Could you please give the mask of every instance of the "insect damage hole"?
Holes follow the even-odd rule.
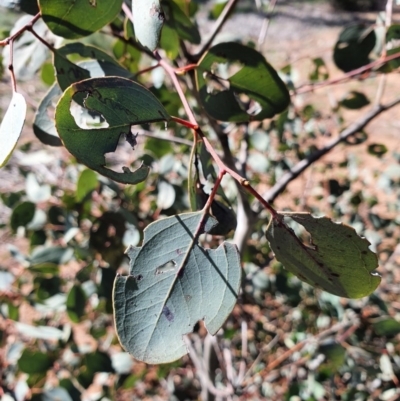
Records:
[[[316,246],[313,243],[311,234],[299,223],[297,222],[293,219],[289,217],[285,216],[284,221],[287,226],[292,229],[297,238],[298,238],[303,245],[305,247],[312,250],[317,250]]]
[[[79,128],[88,130],[108,128],[109,126],[106,120],[101,113],[91,110],[86,109],[72,99],[70,107],[70,112]]]
[[[141,144],[138,138],[138,133],[134,133],[130,131],[126,133],[121,131],[117,145],[114,151],[105,154],[106,166],[107,167],[115,171],[120,172],[121,170],[125,171],[127,169],[133,169],[133,165],[137,159],[137,155],[136,151],[139,145]]]

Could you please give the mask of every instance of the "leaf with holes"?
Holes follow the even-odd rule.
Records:
[[[289,93],[285,85],[273,68],[260,53],[249,47],[233,42],[219,44],[211,48],[200,61],[196,70],[196,79],[202,105],[209,115],[218,120],[236,122],[243,122],[270,118],[286,109],[290,101]],[[229,71],[223,71],[229,63],[239,71],[228,77]]]
[[[375,47],[376,40],[376,36],[374,31],[371,27],[367,27],[361,23],[357,23],[344,29],[340,34],[337,42],[335,45],[333,57],[335,63],[338,68],[345,72],[348,72],[368,64],[370,61],[369,55]]]
[[[117,276],[114,286],[113,298],[116,328],[121,345],[137,359],[152,364],[171,362],[188,353],[182,336],[193,330],[194,324],[203,319],[208,331],[214,335],[225,321],[236,303],[241,280],[241,271],[239,254],[235,245],[223,242],[217,249],[205,249],[198,245],[196,232],[200,226],[207,232],[217,223],[210,215],[203,224],[203,212],[196,212],[173,216],[150,224],[144,231],[143,247],[130,247],[127,252],[131,260],[131,268],[128,276]]]
[[[359,298],[369,295],[377,288],[381,279],[378,273],[374,271],[378,266],[377,257],[369,248],[369,242],[364,238],[359,237],[353,228],[342,224],[332,222],[329,218],[324,217],[316,218],[306,213],[282,213],[278,215],[282,220],[276,218],[272,219],[266,232],[266,236],[277,259],[291,272],[304,282],[339,296],[350,298]],[[305,245],[283,221],[284,217],[290,218],[304,227],[311,236],[311,242],[309,246]]]
[[[127,167],[123,167],[123,173],[117,172],[105,167],[105,154],[116,150],[119,139],[122,134],[128,135],[132,125],[162,121],[168,121],[170,117],[161,104],[150,91],[139,84],[127,79],[115,77],[104,77],[102,78],[92,78],[73,84],[65,91],[56,108],[56,125],[57,131],[66,148],[81,162],[90,168],[113,180],[128,184],[136,184],[146,179],[149,171],[148,167],[143,165],[133,172]],[[105,128],[83,129],[78,126],[70,111],[71,103],[75,96],[81,94],[85,96],[84,106],[90,111],[100,113],[109,125]]]
[[[92,46],[85,45],[81,43],[70,43],[56,50],[53,55],[53,61],[56,74],[56,78],[60,87],[64,91],[72,84],[81,80],[91,78],[107,76],[116,76],[131,79],[134,75],[124,68],[113,58],[103,51]],[[69,60],[69,56],[78,56],[85,60],[78,63],[78,64]]]
[[[10,104],[0,125],[0,167],[3,167],[9,159],[17,143],[25,121],[26,111],[26,102],[24,98],[21,94],[14,92]]]
[[[39,0],[39,6],[43,20],[54,34],[69,39],[75,39],[87,36],[97,31],[115,19],[120,11],[122,6],[123,0]]]

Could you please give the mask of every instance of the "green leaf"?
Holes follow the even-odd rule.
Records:
[[[56,73],[56,77],[61,89],[64,91],[73,83],[89,78],[108,76],[118,76],[128,78],[132,78],[132,74],[124,68],[112,57],[103,51],[93,46],[85,45],[81,43],[74,42],[66,45],[58,49],[54,52],[54,66]],[[78,56],[86,61],[81,61],[78,65],[68,59],[72,56]]]
[[[383,317],[375,320],[372,324],[372,326],[375,332],[378,336],[390,336],[388,337],[394,336],[400,333],[400,322],[390,317]]]
[[[326,217],[316,218],[306,213],[283,213],[278,215],[282,220],[276,218],[272,219],[266,232],[266,236],[277,259],[283,264],[285,268],[294,274],[303,281],[313,286],[318,287],[335,295],[350,298],[360,298],[368,295],[376,289],[382,278],[374,271],[378,265],[377,257],[369,248],[369,242],[364,238],[359,237],[353,228],[333,222]],[[311,237],[311,245],[304,245],[293,231],[283,221],[283,217],[288,217],[300,224],[307,230]]]
[[[85,293],[80,285],[74,285],[68,294],[66,303],[67,311],[69,317],[72,322],[78,323],[84,314],[85,313],[86,297]]]
[[[14,92],[9,106],[0,125],[0,167],[2,167],[6,164],[15,148],[21,133],[25,121],[26,111],[26,102],[24,98],[21,94]]]
[[[62,146],[62,143],[57,133],[54,119],[50,117],[50,110],[49,110],[52,106],[54,101],[61,96],[62,92],[58,84],[54,83],[52,87],[48,91],[40,103],[37,111],[35,115],[33,126],[33,131],[36,137],[44,144],[51,146]]]
[[[165,17],[159,0],[134,0],[132,4],[133,24],[136,38],[142,45],[152,51],[157,49],[159,40]]]
[[[205,249],[200,247],[195,236],[196,230],[202,226],[207,233],[217,222],[208,216],[206,222],[202,223],[204,215],[200,212],[173,216],[150,224],[144,231],[143,247],[130,247],[127,252],[131,260],[131,268],[128,276],[117,276],[115,280],[113,298],[116,327],[120,341],[124,348],[137,359],[150,363],[165,363],[173,361],[187,353],[182,336],[192,331],[195,324],[202,319],[210,333],[214,335],[221,327],[235,305],[241,281],[241,270],[238,251],[234,244],[222,243],[218,249]]]
[[[359,109],[368,105],[370,102],[366,96],[362,93],[357,91],[350,91],[346,96],[345,98],[340,101],[340,105],[348,109],[355,110]]]
[[[195,44],[200,44],[201,40],[200,34],[198,30],[196,25],[189,19],[177,3],[172,0],[165,0],[163,3],[163,7],[166,13],[166,25],[175,30],[180,38],[188,41]]]
[[[392,41],[392,40],[396,40],[400,39],[400,25],[398,24],[393,24],[387,29],[386,36],[386,43],[388,43]]]
[[[87,36],[97,31],[115,19],[120,11],[122,6],[123,0],[39,0],[39,7],[44,21],[52,32],[59,36],[70,39],[75,39]]]
[[[335,372],[342,366],[345,361],[346,353],[346,349],[340,344],[332,340],[328,340],[321,343],[318,348],[317,352],[324,355],[325,359],[322,368],[328,368]]]
[[[49,355],[41,352],[35,351],[29,349],[25,349],[22,353],[21,357],[18,361],[18,366],[21,371],[25,373],[32,374],[44,373],[53,366],[53,362]]]
[[[103,372],[115,372],[112,366],[112,362],[109,356],[105,353],[100,351],[89,353],[84,356],[84,365],[90,373]]]
[[[41,78],[44,83],[49,86],[53,85],[55,81],[54,69],[52,63],[49,62],[44,64],[43,65],[41,69]]]
[[[20,0],[19,4],[20,10],[24,12],[32,15],[36,15],[39,11],[39,8],[37,2],[33,0]]]
[[[71,85],[64,93],[57,106],[56,113],[56,125],[59,135],[67,149],[83,164],[105,176],[119,182],[130,184],[136,184],[146,179],[150,168],[143,166],[132,172],[127,167],[123,167],[124,173],[119,173],[105,167],[105,154],[116,150],[121,134],[131,135],[131,126],[144,123],[169,120],[169,116],[159,101],[145,88],[139,84],[123,78],[113,77],[105,77],[103,78],[93,78]],[[78,126],[70,111],[71,102],[76,94],[85,94],[85,107],[91,111],[95,111],[102,114],[108,124],[108,128],[89,129],[83,129]]]
[[[177,32],[171,27],[167,25],[165,25],[162,31],[160,41],[160,47],[166,51],[168,57],[172,60],[178,57],[180,48],[179,36]]]
[[[386,146],[383,144],[373,143],[369,145],[368,146],[368,153],[375,156],[380,157],[384,155],[388,150]]]
[[[348,72],[363,66],[370,62],[369,55],[375,46],[376,38],[374,30],[370,27],[366,28],[364,24],[359,23],[344,29],[341,33],[337,42],[335,45],[333,58],[335,63],[338,68],[345,72]]]
[[[30,202],[24,202],[15,207],[12,213],[10,220],[10,224],[11,228],[14,232],[21,226],[25,227],[33,220],[35,213],[36,207],[34,203]]]
[[[44,262],[45,263],[34,264],[36,265],[31,266],[29,270],[33,273],[45,276],[51,277],[55,275],[59,275],[59,267],[57,264]]]
[[[329,75],[326,65],[323,59],[319,57],[312,60],[314,65],[314,70],[309,76],[310,80],[314,82],[317,81],[324,80],[328,79]]]
[[[254,49],[234,42],[217,44],[208,51],[199,63],[196,73],[196,79],[202,105],[209,115],[218,120],[236,122],[242,122],[270,118],[286,109],[290,101],[289,93],[285,85],[271,65],[267,63],[264,57]],[[228,64],[239,70],[230,77],[225,76],[224,70]],[[248,99],[240,99],[240,95],[245,95]],[[214,84],[218,86],[214,89],[208,87]]]
[[[99,184],[97,174],[91,170],[87,169],[83,170],[78,178],[76,194],[76,198],[77,202],[82,202],[86,196],[97,188]]]

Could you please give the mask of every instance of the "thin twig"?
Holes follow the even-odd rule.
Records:
[[[275,369],[297,351],[301,350],[308,342],[313,341],[319,341],[331,334],[336,333],[341,330],[347,326],[352,326],[358,327],[360,321],[351,322],[347,320],[346,321],[337,323],[331,327],[325,330],[314,336],[305,339],[296,344],[274,360],[265,367],[264,372],[268,372]]]
[[[56,49],[49,43],[45,40],[39,35],[36,32],[33,28],[32,26],[31,26],[26,29],[30,32],[44,45],[53,53],[57,52],[56,51]]]
[[[191,58],[195,60],[199,60],[202,56],[209,48],[217,35],[225,23],[238,1],[239,0],[229,0],[224,9],[220,15],[215,23],[213,30],[210,36],[206,41],[202,47],[200,51],[191,57]]]
[[[276,197],[284,191],[290,182],[296,178],[310,166],[332,150],[339,144],[345,141],[350,137],[360,131],[373,119],[383,112],[392,108],[400,103],[400,97],[385,105],[375,105],[367,114],[363,116],[357,121],[341,132],[339,136],[331,141],[326,145],[306,158],[297,163],[291,170],[287,172],[278,180],[274,186],[264,193],[263,197],[266,202],[271,203],[276,199]],[[257,212],[261,212],[261,208],[258,208]]]
[[[148,132],[143,132],[142,135],[147,137],[157,139],[179,144],[191,147],[193,143],[191,141],[173,136],[165,136]]]
[[[335,78],[329,79],[325,81],[308,84],[303,85],[297,88],[293,91],[292,95],[297,94],[302,94],[312,92],[317,89],[336,84],[345,82],[356,76],[358,76],[365,72],[371,71],[374,68],[380,67],[389,61],[391,61],[400,58],[400,51],[391,55],[381,58],[370,63],[366,65],[351,71],[339,77]]]
[[[267,12],[267,16],[264,18],[261,30],[259,35],[257,44],[259,49],[264,42],[267,35],[271,19],[271,15],[273,12],[275,8],[277,1],[278,0],[272,0],[269,4]]]
[[[41,16],[40,12],[33,17],[31,21],[24,26],[12,35],[11,36],[0,41],[0,46],[5,46],[9,44],[22,34],[25,31],[30,29],[38,20]]]
[[[189,352],[189,356],[190,356],[195,366],[197,375],[199,376],[201,382],[207,389],[211,393],[218,397],[226,397],[233,394],[233,389],[228,387],[224,389],[217,389],[211,381],[208,372],[205,370],[203,361],[197,353],[188,337],[184,337],[185,342]]]
[[[184,94],[176,74],[175,69],[171,66],[161,57],[157,51],[153,52],[159,63],[164,69],[170,77],[175,88],[179,96],[189,120],[193,125],[197,126],[197,122],[195,117],[192,111]]]
[[[392,21],[393,5],[393,0],[387,0],[386,7],[385,24],[384,28],[383,43],[383,47],[381,57],[387,57],[387,50],[386,39],[387,31],[391,25]],[[375,98],[374,104],[378,106],[381,102],[384,94],[387,79],[387,75],[383,74],[380,78],[377,91]]]
[[[8,67],[10,74],[12,83],[12,87],[14,94],[17,90],[16,85],[16,79],[13,64],[13,45],[14,41],[11,41],[10,44],[10,61]]]

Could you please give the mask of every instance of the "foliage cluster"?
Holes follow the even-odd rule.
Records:
[[[308,92],[353,79],[384,79],[398,69],[400,28],[388,15],[385,22],[369,26],[357,23],[342,30],[333,48],[333,61],[344,75],[330,80],[328,66],[321,57],[312,58],[307,84],[295,86],[295,65],[288,65],[277,71],[250,41],[212,43],[237,5],[237,0],[207,5],[215,25],[210,36],[202,40],[196,21],[204,4],[170,0],[159,3],[140,0],[132,5],[121,0],[73,1],[38,0],[38,6],[23,0],[18,7],[24,13],[2,40],[4,67],[9,70],[12,95],[0,127],[0,161],[2,173],[23,176],[23,186],[11,186],[0,192],[6,218],[2,229],[16,238],[26,238],[27,249],[9,246],[14,262],[0,271],[2,375],[0,383],[6,399],[77,400],[82,398],[113,399],[154,397],[183,399],[232,399],[244,396],[313,400],[336,397],[366,399],[373,390],[386,399],[397,395],[399,363],[397,356],[399,325],[387,303],[391,295],[373,294],[378,284],[376,247],[385,235],[398,239],[398,221],[385,219],[371,209],[378,203],[372,194],[350,189],[360,180],[350,158],[338,164],[351,173],[344,179],[324,179],[318,188],[329,192],[330,214],[354,227],[299,211],[278,211],[272,206],[296,178],[335,147],[366,144],[365,126],[381,113],[400,103],[400,98],[382,104],[382,84],[373,107],[348,127],[344,118],[346,110],[359,110],[369,105],[368,96],[354,89],[329,111],[335,116],[339,133],[330,139],[323,111],[316,104],[299,105],[298,99]],[[49,89],[38,105],[32,126],[35,139],[14,150],[24,125],[27,106],[22,82],[34,80],[39,73]],[[380,185],[398,197],[399,170],[394,167],[384,171]],[[384,144],[369,142],[367,151],[377,158],[389,153]],[[318,205],[304,205],[298,197],[288,207],[320,213]],[[39,142],[53,148],[55,156],[46,161],[38,147]],[[259,3],[268,23],[276,1]],[[385,280],[395,280],[395,274],[386,263]],[[369,228],[369,241],[355,233]],[[139,361],[163,365],[148,367],[122,350],[119,344]],[[277,343],[288,348],[283,354],[274,352]],[[328,291],[314,293],[309,285]],[[75,157],[66,158],[63,146]],[[354,302],[338,297],[363,298]],[[276,368],[291,359],[280,372]]]

